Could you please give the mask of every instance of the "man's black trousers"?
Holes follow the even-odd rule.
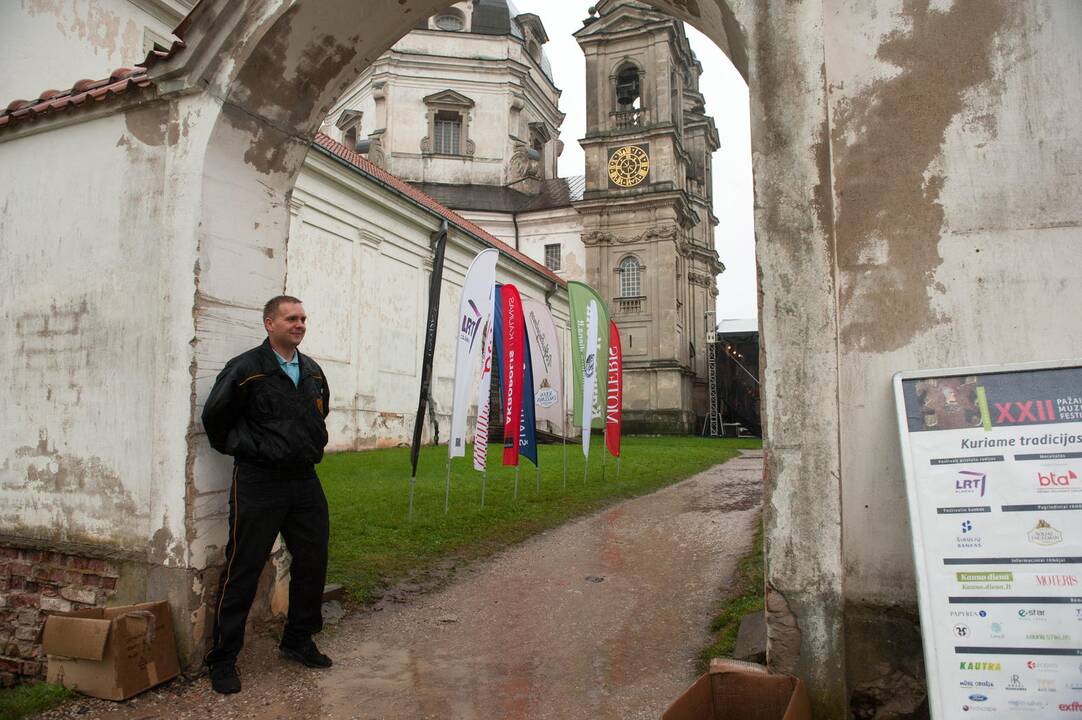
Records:
[[[321,603],[326,574],[329,527],[327,502],[314,468],[301,471],[283,471],[238,464],[234,469],[230,498],[229,531],[225,565],[220,581],[213,646],[206,658],[208,664],[235,660],[243,646],[245,626],[261,572],[270,554],[277,536],[280,532],[292,557],[289,587],[289,606],[282,644],[297,648],[322,629]]]

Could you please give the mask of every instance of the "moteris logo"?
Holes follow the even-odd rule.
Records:
[[[982,498],[985,494],[986,484],[986,473],[970,470],[963,470],[958,472],[958,476],[955,480],[955,493],[958,495],[976,495]]]
[[[1062,574],[1064,575],[1043,575],[1039,574],[1034,577],[1038,585],[1046,587],[1074,587],[1078,585],[1078,577],[1074,575]]]

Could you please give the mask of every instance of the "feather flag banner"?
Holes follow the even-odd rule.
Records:
[[[605,420],[605,442],[610,453],[615,457],[620,458],[621,421],[623,392],[623,384],[622,351],[619,331],[615,323],[610,320],[607,383],[606,413]]]
[[[471,399],[471,381],[474,376],[477,356],[481,346],[481,331],[491,316],[496,268],[499,252],[494,249],[485,249],[475,257],[465,276],[459,310],[451,425],[448,446],[449,457],[461,457],[465,455],[466,433],[466,421]]]
[[[596,365],[596,353],[600,351],[607,352],[609,345],[608,333],[610,320],[606,306],[598,294],[589,285],[571,280],[568,284],[568,290],[571,318],[571,345],[573,388],[573,415],[576,423],[584,427],[592,423],[584,418],[598,421],[599,428],[604,417],[604,406],[607,378],[605,374],[598,372],[595,365],[592,372],[593,388],[589,400],[591,410],[588,416],[583,410],[585,388],[584,379],[587,368],[587,358],[592,355]],[[595,309],[595,321],[592,332],[587,329],[587,308],[592,303]],[[594,349],[593,353],[586,352],[591,345]]]

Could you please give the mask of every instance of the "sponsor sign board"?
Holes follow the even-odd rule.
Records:
[[[918,584],[931,714],[936,719],[956,720],[982,713],[1005,719],[1059,716],[1082,711],[1082,410],[1082,364],[1067,362],[897,373],[894,384]]]

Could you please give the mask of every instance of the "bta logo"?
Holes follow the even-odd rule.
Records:
[[[994,403],[998,414],[996,424],[1004,423],[1013,424],[1032,422],[1045,422],[1055,420],[1056,416],[1051,399],[1021,402]]]
[[[1061,475],[1051,471],[1047,473],[1042,473],[1038,472],[1038,481],[1040,487],[1070,487],[1072,481],[1079,479],[1074,470],[1068,470],[1066,474]]]

